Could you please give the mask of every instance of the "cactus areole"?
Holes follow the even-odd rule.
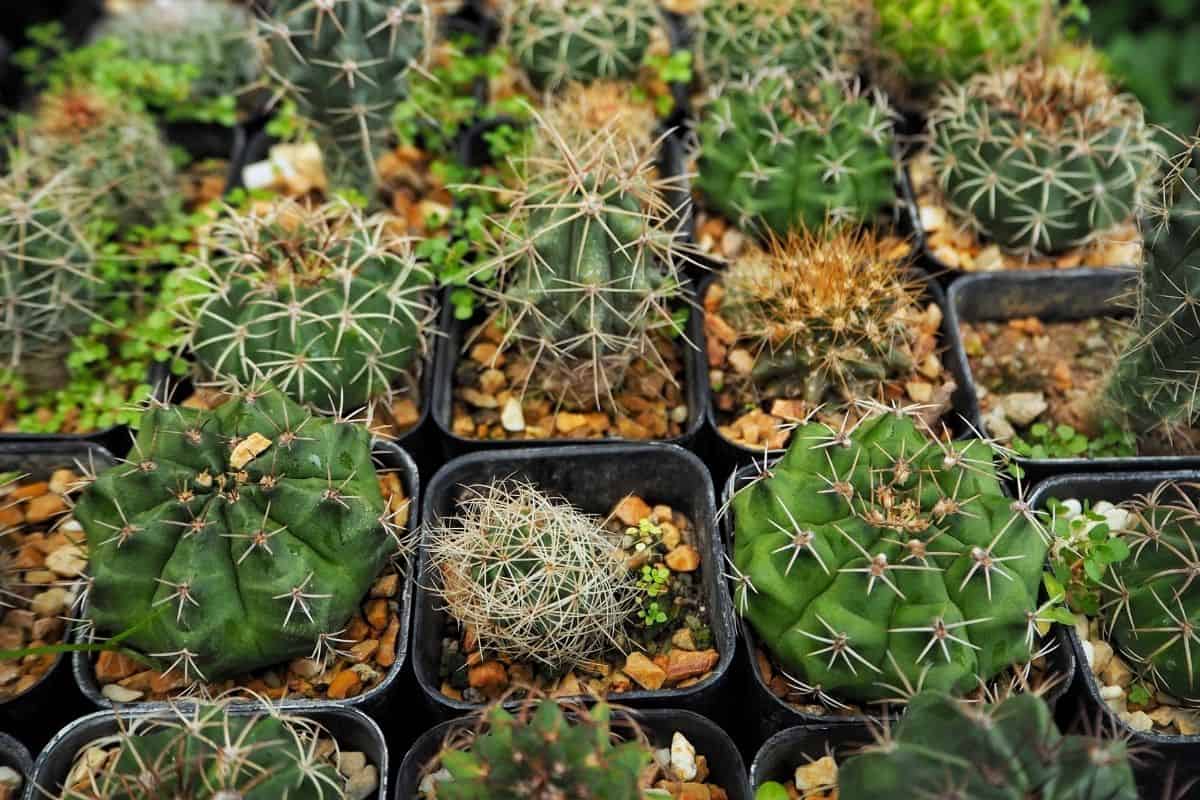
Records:
[[[369,435],[364,427],[310,415],[272,386],[236,398],[210,412],[178,407],[154,407],[145,412],[129,461],[101,473],[76,504],[76,516],[88,535],[92,585],[87,613],[100,634],[131,632],[125,642],[190,680],[214,680],[321,651],[346,623],[395,547],[372,459]]]
[[[888,413],[866,417],[850,432],[815,423],[799,427],[784,458],[735,496],[735,603],[796,684],[819,696],[866,702],[896,697],[908,685],[956,693],[970,691],[1008,666],[1029,660],[1034,639],[1038,592],[1047,543],[1029,511],[1005,495],[994,468],[992,448],[982,441],[946,442],[933,438],[906,416]]]

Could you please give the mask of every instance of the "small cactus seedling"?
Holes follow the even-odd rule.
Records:
[[[497,704],[484,712],[477,730],[452,734],[437,757],[437,764],[449,774],[444,779],[434,773],[432,797],[441,800],[515,800],[563,798],[603,798],[607,800],[638,800],[643,797],[639,781],[641,773],[653,760],[652,750],[641,734],[614,743],[611,707],[601,702],[590,710],[574,709],[570,716],[553,700],[527,701],[513,714]]]
[[[74,513],[88,536],[91,583],[87,613],[99,634],[127,634],[126,643],[189,681],[213,681],[315,652],[322,658],[395,548],[394,529],[377,481],[367,429],[358,425],[310,415],[273,386],[243,393],[210,412],[175,406],[154,406],[145,411],[129,460],[100,474],[79,499]]]
[[[715,89],[699,125],[699,156],[697,184],[709,206],[727,216],[740,227],[757,232],[768,230],[780,235],[797,228],[817,229],[829,219],[851,222],[872,221],[877,213],[895,202],[892,114],[881,94],[861,92],[855,80],[826,73],[807,95],[779,72],[768,72]]]
[[[937,692],[925,692],[911,700],[894,731],[882,733],[880,743],[847,760],[838,771],[838,796],[844,800],[868,800],[889,796],[1022,800],[1136,800],[1138,795],[1125,741],[1059,733],[1051,710],[1042,698],[1030,693],[1015,694],[996,704],[968,703]]]
[[[431,589],[443,600],[452,617],[476,630],[482,651],[502,657],[531,660],[556,668],[600,657],[623,645],[623,627],[639,605],[632,576],[626,566],[618,538],[604,530],[602,520],[579,511],[564,500],[546,494],[527,482],[498,481],[483,486],[466,487],[457,512],[429,530],[425,544],[436,579]]]
[[[237,713],[238,704],[226,700],[172,709],[165,713],[119,721],[120,730],[112,737],[99,740],[86,754],[103,747],[111,755],[98,765],[80,759],[57,800],[157,800],[161,798],[231,800],[322,800],[344,797],[346,780],[337,772],[337,745],[330,754],[318,742],[333,739],[318,723],[303,717],[286,715],[269,707],[259,712]]]
[[[1101,72],[1086,66],[1074,70],[1036,62],[976,77],[964,85],[945,89],[930,117],[931,154],[937,179],[952,209],[980,233],[1008,250],[1053,254],[1086,243],[1111,228],[1130,221],[1153,183],[1159,152],[1144,122],[1141,107],[1133,97],[1115,93]]]
[[[507,3],[505,19],[505,39],[515,58],[534,86],[541,90],[555,91],[569,82],[589,82],[597,80],[627,80],[636,76],[661,20],[656,0],[617,0],[613,2],[597,2],[593,0],[511,0]]]
[[[1024,504],[1006,497],[994,466],[992,446],[982,441],[945,442],[898,413],[878,413],[864,418],[848,431],[813,422],[797,429],[785,456],[734,497],[736,602],[766,646],[806,692],[856,702],[882,701],[911,686],[961,693],[977,688],[1007,667],[1030,659],[1036,630],[1039,585],[1048,545],[1044,534]]]
[[[879,399],[883,383],[911,373],[913,366],[912,352],[917,331],[912,322],[919,313],[920,286],[911,278],[909,258],[894,254],[903,243],[867,229],[842,228],[811,233],[794,233],[783,239],[773,237],[767,250],[752,246],[733,263],[722,278],[725,294],[721,306],[722,316],[757,357],[750,378],[761,395],[768,398],[801,398],[814,407],[830,400],[840,406],[861,399]]]
[[[411,239],[390,233],[384,217],[368,217],[341,200],[313,207],[282,199],[264,213],[232,214],[216,224],[199,260],[192,291],[180,312],[190,332],[188,344],[204,371],[218,380],[244,387],[266,377],[297,401],[327,411],[357,408],[376,398],[389,398],[394,384],[416,365],[425,348],[423,329],[433,313],[427,302],[434,278]]]

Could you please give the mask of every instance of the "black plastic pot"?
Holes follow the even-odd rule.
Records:
[[[676,446],[660,444],[612,444],[589,446],[569,446],[469,454],[446,464],[432,479],[424,497],[422,513],[426,531],[440,519],[453,514],[460,487],[506,478],[527,479],[545,490],[561,496],[585,512],[606,516],[619,500],[634,492],[650,503],[663,503],[685,514],[695,526],[701,558],[702,579],[714,641],[721,658],[708,679],[689,688],[652,691],[636,690],[614,696],[612,701],[635,708],[681,707],[706,713],[715,709],[717,696],[736,649],[734,614],[721,574],[724,555],[715,522],[715,500],[707,469],[696,456]],[[441,693],[439,673],[442,637],[447,619],[438,600],[428,589],[437,579],[423,546],[419,558],[413,637],[413,668],[427,705],[436,719],[442,720],[478,709],[479,704],[450,699]]]
[[[409,636],[414,589],[414,584],[410,566],[409,575],[405,577],[398,611],[400,626],[396,641],[397,650],[394,663],[379,684],[356,696],[341,700],[284,699],[274,704],[290,712],[305,712],[310,709],[328,706],[358,709],[376,718],[383,719],[387,707],[395,701],[400,687],[399,679],[408,654]],[[376,439],[373,443],[373,455],[378,469],[399,473],[410,504],[408,531],[415,530],[419,524],[420,482],[417,468],[410,455],[394,443]],[[160,708],[167,704],[159,702],[137,702],[121,707],[103,695],[95,674],[90,653],[78,652],[72,656],[72,669],[75,683],[88,701],[104,710],[119,707],[142,709]]]
[[[11,768],[21,775],[24,782],[19,794],[24,795],[33,772],[33,760],[28,749],[19,741],[6,733],[0,732],[0,766]]]
[[[1049,322],[1085,319],[1104,316],[1128,316],[1130,312],[1120,301],[1120,297],[1136,286],[1137,274],[1127,270],[1081,268],[1058,271],[1016,271],[975,274],[956,280],[948,292],[950,328],[956,357],[967,370],[966,412],[977,429],[985,433],[977,386],[973,379],[960,331],[963,323],[1033,317]],[[1032,482],[1054,474],[1100,471],[1184,469],[1200,467],[1200,456],[1138,456],[1117,458],[1016,459]]]
[[[619,709],[616,716],[627,713],[641,727],[655,747],[668,747],[675,731],[683,734],[695,747],[697,754],[705,756],[710,772],[710,780],[725,789],[730,800],[751,800],[753,793],[746,783],[744,763],[733,742],[725,732],[710,720],[691,711],[670,709],[633,711]],[[424,733],[406,754],[397,774],[394,800],[417,800],[419,787],[425,768],[437,754],[447,735],[457,730],[467,728],[472,724],[470,720],[459,719],[446,721]]]
[[[745,745],[754,746],[781,730],[798,725],[841,727],[879,723],[883,717],[878,715],[844,714],[817,715],[800,712],[771,692],[755,662],[757,649],[757,636],[745,619],[739,618],[738,623],[746,669],[751,675],[742,718],[747,724]],[[1076,655],[1069,642],[1064,626],[1055,625],[1053,636],[1056,647],[1047,655],[1048,673],[1064,678],[1043,696],[1053,709],[1070,687],[1076,667]],[[726,509],[720,520],[722,540],[726,552],[732,557],[735,519],[732,507],[732,497],[754,479],[761,469],[761,464],[744,466],[733,473],[726,484],[722,496],[722,508]]]
[[[956,340],[949,317],[945,292],[937,281],[920,270],[914,270],[914,276],[924,284],[925,290],[921,301],[924,305],[932,301],[943,311],[943,317],[939,333],[939,344],[944,366],[958,385],[951,399],[951,406],[943,419],[953,429],[961,428],[959,417],[968,417],[973,407],[970,402],[968,370],[960,349],[952,345]],[[756,460],[762,462],[765,450],[750,448],[733,442],[720,433],[711,388],[706,384],[705,417],[711,443],[709,462],[718,485],[722,485],[731,472]],[[711,276],[700,284],[699,296],[702,309],[708,289],[717,278]],[[766,451],[766,458],[774,458],[784,453],[783,449]]]
[[[0,703],[0,729],[9,732],[31,748],[39,749],[62,724],[87,710],[86,703],[72,685],[64,656],[59,654],[55,663],[35,685],[22,695]],[[98,444],[87,442],[22,441],[18,442],[0,442],[0,472],[17,472],[36,480],[47,478],[55,469],[84,467],[90,470],[104,469],[116,463],[111,453]]]
[[[793,780],[796,767],[815,761],[827,755],[833,755],[839,764],[856,750],[875,741],[870,726],[862,722],[842,725],[805,724],[788,728],[777,733],[764,742],[755,755],[750,767],[749,778],[751,789],[756,791],[764,782],[775,781],[786,784]]]
[[[231,187],[236,175],[240,175],[242,165],[241,161],[247,140],[247,128],[241,124],[227,126],[214,123],[190,122],[164,122],[161,127],[169,144],[181,147],[195,161],[210,159],[224,159],[230,162],[226,177],[226,186]]]
[[[39,756],[33,768],[33,784],[27,791],[26,800],[36,800],[48,796],[56,797],[69,773],[77,753],[98,739],[112,735],[119,731],[118,713],[121,721],[129,722],[156,716],[170,716],[170,709],[159,707],[124,710],[118,712],[100,711],[78,719],[62,729]],[[379,789],[370,797],[380,800],[387,798],[389,772],[387,747],[382,733],[374,721],[356,709],[340,707],[329,704],[315,704],[305,709],[289,709],[287,713],[305,717],[320,724],[338,743],[342,750],[364,752],[369,764],[376,766],[379,774]],[[233,707],[229,713],[247,716],[263,712],[263,707],[256,703],[246,703]]]

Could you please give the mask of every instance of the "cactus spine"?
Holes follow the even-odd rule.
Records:
[[[1005,496],[994,467],[992,447],[983,441],[945,442],[918,428],[910,418],[887,412],[866,417],[848,431],[813,422],[798,428],[784,457],[734,497],[736,602],[766,646],[802,687],[820,695],[863,703],[894,697],[899,687],[918,686],[950,692],[966,692],[1031,655],[1039,585],[1048,545],[1030,512]]]
[[[346,623],[397,544],[372,462],[369,433],[361,426],[310,415],[272,386],[245,392],[210,412],[172,406],[154,406],[145,411],[129,462],[102,472],[78,500],[75,515],[87,534],[92,585],[87,613],[100,634],[131,632],[126,642],[189,681],[213,681],[323,650]]]

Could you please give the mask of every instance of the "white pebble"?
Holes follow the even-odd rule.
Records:
[[[695,747],[679,732],[675,732],[672,739],[670,764],[671,769],[677,780],[686,782],[695,779],[698,770]]]

